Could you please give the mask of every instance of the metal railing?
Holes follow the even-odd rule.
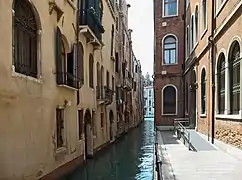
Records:
[[[189,121],[185,119],[188,119],[186,118],[178,118],[180,119],[175,119],[174,122],[174,134],[175,132],[179,140],[182,137],[185,142],[183,143],[187,142],[189,151],[191,148],[191,142],[190,133],[185,126],[187,126],[184,124],[189,124]]]
[[[156,129],[155,132],[155,158],[154,156],[155,160],[155,168],[157,176],[157,180],[163,180],[162,169],[162,162],[161,157],[159,153],[158,141]]]

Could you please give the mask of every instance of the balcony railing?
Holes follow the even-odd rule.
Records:
[[[124,80],[124,88],[128,90],[128,91],[132,90],[132,79],[128,77],[127,76]]]
[[[66,85],[73,88],[78,89],[82,88],[81,87],[81,79],[74,75],[70,73],[64,72],[57,72],[56,76],[57,80],[57,84],[60,85]]]
[[[97,100],[102,101],[106,104],[111,104],[113,99],[113,93],[112,89],[108,88],[110,87],[104,86],[97,86],[96,89],[96,96]]]
[[[80,13],[80,25],[87,25],[91,30],[99,41],[103,40],[102,39],[102,33],[104,33],[104,29],[101,23],[100,13],[98,14],[93,7],[88,7],[90,8],[84,8]]]

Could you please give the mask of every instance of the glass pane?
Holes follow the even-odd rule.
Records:
[[[165,50],[164,53],[164,62],[165,64],[169,64],[170,62],[169,51]]]
[[[177,4],[175,3],[171,3],[169,4],[165,4],[165,14],[166,16],[175,15],[177,14]]]
[[[176,41],[176,39],[174,37],[170,36],[168,37],[166,37],[165,40],[165,44],[168,43],[175,43]]]
[[[176,48],[176,44],[175,43],[171,43],[169,44],[165,44],[164,47],[166,49],[175,49]]]
[[[176,50],[171,50],[170,53],[170,57],[171,59],[170,60],[172,64],[173,64],[177,63],[176,56]]]

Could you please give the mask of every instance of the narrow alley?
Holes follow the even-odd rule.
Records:
[[[115,144],[109,147],[101,152],[96,156],[92,159],[88,160],[86,165],[81,166],[76,169],[71,173],[60,179],[61,180],[153,180],[153,161],[154,130],[154,122],[149,120],[145,120],[138,128],[134,129],[121,139]]]

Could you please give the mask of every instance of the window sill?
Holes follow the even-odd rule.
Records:
[[[202,33],[200,39],[202,39],[205,35],[208,30],[207,26],[206,28]]]
[[[222,10],[225,6],[225,5],[228,1],[229,0],[225,0],[220,6],[221,7],[217,8],[216,13],[216,17],[218,17]]]
[[[174,113],[176,114],[162,114],[162,116],[176,116],[178,114]]]
[[[169,18],[178,17],[178,14],[174,15],[167,15],[169,16],[162,15],[162,18]]]
[[[57,85],[57,86],[65,88],[72,90],[77,91],[77,89],[69,86],[67,85]]]
[[[201,119],[202,118],[206,118],[206,114],[200,114]]]
[[[57,148],[55,154],[56,152],[56,155],[62,154],[66,154],[67,152],[67,148],[65,147],[59,147],[61,148]]]
[[[77,10],[77,8],[75,4],[74,5],[74,1],[70,0],[66,0],[68,3],[73,9],[73,10]]]
[[[219,119],[242,119],[241,115],[237,114],[235,115],[221,114],[217,114],[215,117]]]
[[[13,70],[12,73],[12,77],[16,77],[29,80],[30,81],[40,84],[43,83],[43,80],[41,76],[38,78],[36,78],[29,76],[16,72]]]
[[[162,65],[167,66],[174,66],[178,65],[178,63],[168,64],[163,63]]]

